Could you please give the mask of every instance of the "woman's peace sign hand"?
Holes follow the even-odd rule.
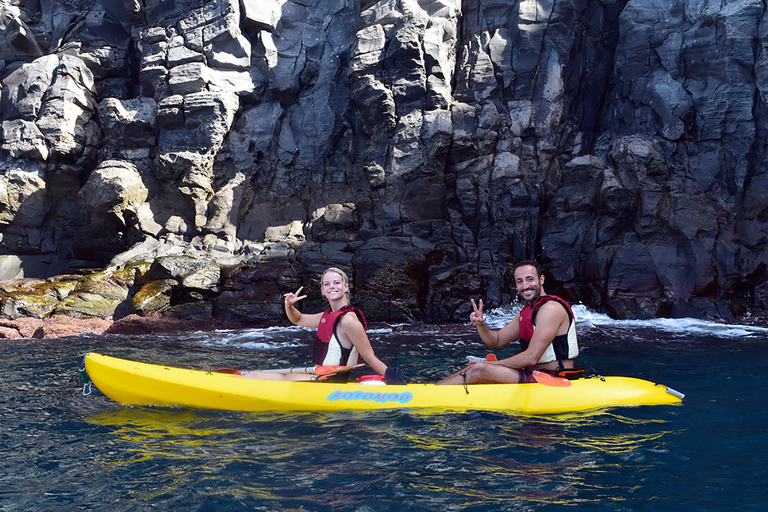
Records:
[[[285,302],[285,307],[293,306],[297,302],[306,298],[306,295],[299,295],[304,286],[302,286],[294,293],[289,292],[289,293],[284,294]]]

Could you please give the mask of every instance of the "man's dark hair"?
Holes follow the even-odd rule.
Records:
[[[533,266],[535,269],[539,278],[542,276],[542,271],[541,267],[537,261],[533,260],[524,260],[515,264],[513,271],[513,275],[517,269],[523,266]]]

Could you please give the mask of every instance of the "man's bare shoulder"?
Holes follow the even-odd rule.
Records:
[[[568,319],[569,317],[565,306],[556,300],[550,300],[540,306],[537,315],[537,320],[542,318],[542,313],[546,318],[559,319],[565,318]]]

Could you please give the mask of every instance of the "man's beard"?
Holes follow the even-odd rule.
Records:
[[[526,303],[531,304],[536,301],[536,300],[542,296],[541,290],[541,286],[534,286],[532,292],[533,290],[533,295],[530,300],[526,300],[523,296],[523,292],[518,294],[523,298],[523,299]]]

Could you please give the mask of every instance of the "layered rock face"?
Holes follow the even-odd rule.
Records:
[[[354,296],[372,320],[466,321],[469,297],[482,297],[490,307],[508,303],[516,296],[511,270],[515,262],[534,257],[546,268],[546,291],[618,317],[701,316],[729,319],[763,313],[768,305],[766,110],[768,103],[768,23],[763,2],[612,1],[310,0],[66,0],[57,2],[0,0],[0,55],[2,142],[0,157],[0,275],[4,316],[119,316],[133,313],[243,321],[282,319],[281,294],[307,285],[309,309],[323,307],[316,281],[324,268],[337,265],[351,273]]]

